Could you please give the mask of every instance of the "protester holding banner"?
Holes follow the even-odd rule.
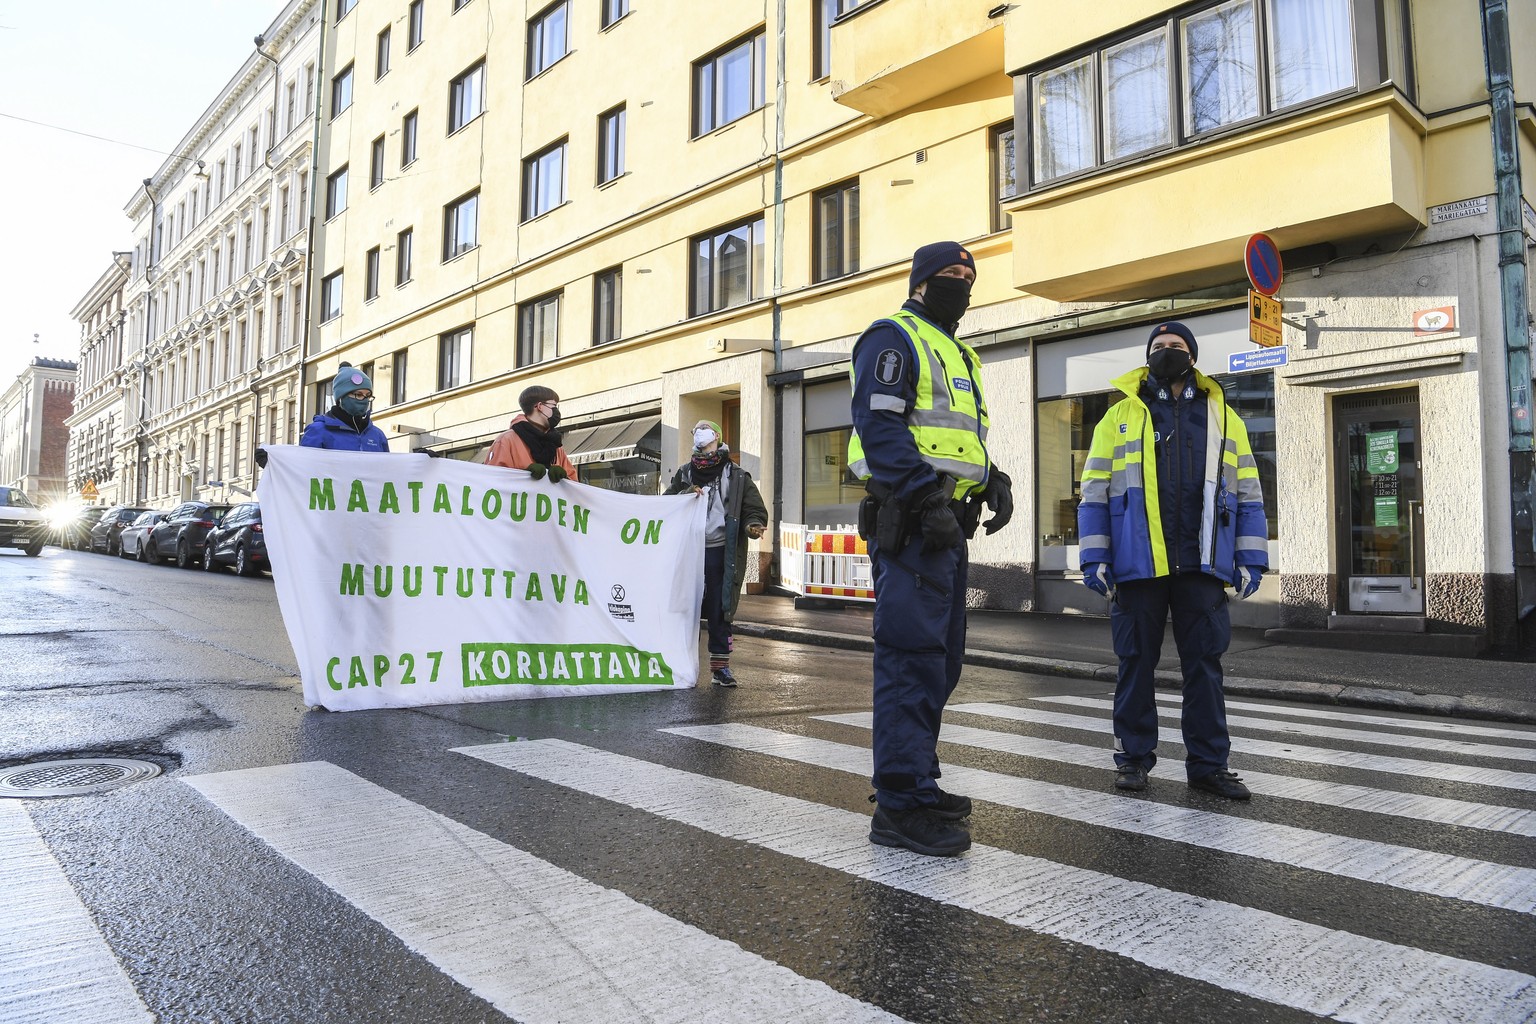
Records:
[[[732,644],[730,624],[737,609],[745,576],[749,537],[755,540],[763,534],[768,522],[766,507],[750,474],[731,461],[718,423],[700,419],[693,428],[694,449],[689,464],[680,467],[664,494],[672,495],[691,490],[708,501],[702,614],[708,625],[708,650],[713,684],[731,689],[738,685],[728,663]]]
[[[388,452],[388,440],[383,431],[371,422],[371,408],[373,399],[372,382],[365,373],[343,361],[332,383],[332,390],[335,403],[327,412],[317,414],[304,431],[300,441],[300,446],[347,451]]]
[[[560,419],[559,395],[550,388],[534,385],[523,390],[519,398],[521,414],[513,418],[509,427],[493,444],[487,461],[488,465],[527,470],[536,480],[548,475],[552,482],[577,478],[577,471],[563,450],[561,436],[556,429]]]

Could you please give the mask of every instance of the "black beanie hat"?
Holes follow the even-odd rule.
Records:
[[[968,266],[974,273],[976,269],[974,260],[970,253],[958,243],[949,241],[928,244],[921,247],[914,254],[909,281],[909,296],[922,283],[947,267],[958,264]]]
[[[1198,344],[1192,332],[1188,327],[1178,321],[1160,323],[1154,327],[1148,339],[1146,347],[1146,357],[1150,357],[1152,344],[1158,337],[1170,334],[1182,339],[1188,346],[1192,363],[1198,361]]]

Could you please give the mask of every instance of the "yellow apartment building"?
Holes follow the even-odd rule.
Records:
[[[973,606],[1103,613],[1078,580],[1074,505],[1089,436],[1109,402],[1109,379],[1141,363],[1149,325],[1178,316],[1200,336],[1200,364],[1245,414],[1264,473],[1274,573],[1234,620],[1281,631],[1391,632],[1461,650],[1508,642],[1536,599],[1529,554],[1529,438],[1528,313],[1536,151],[1536,5],[1488,0],[1130,0],[1108,4],[950,0],[725,0],[326,0],[322,31],[304,417],[330,405],[327,383],[343,359],[371,372],[378,421],[396,448],[480,459],[532,382],[560,392],[566,445],[588,483],[653,494],[684,457],[695,419],[718,419],[781,523],[850,523],[861,489],[847,474],[848,354],[864,326],[900,306],[912,250],[951,237],[975,253],[979,279],[962,331],[986,362],[994,455],[1024,494],[1012,528],[973,544]],[[1250,338],[1244,242],[1259,231],[1275,239],[1284,261],[1282,346],[1260,357]],[[1485,74],[1484,6],[1493,28],[1487,53],[1514,53],[1509,79]]]

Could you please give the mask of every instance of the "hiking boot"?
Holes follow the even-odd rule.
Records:
[[[714,685],[726,688],[735,688],[739,685],[729,667],[723,667],[712,671],[712,681]]]
[[[933,814],[942,820],[949,821],[957,821],[965,819],[972,813],[972,801],[967,797],[960,795],[948,793],[940,789],[937,803],[928,808]]]
[[[1143,765],[1138,763],[1126,763],[1116,767],[1114,784],[1115,788],[1125,791],[1142,791],[1147,788],[1148,776],[1147,768]]]
[[[940,857],[955,856],[970,848],[971,840],[967,830],[941,818],[931,808],[919,807],[898,811],[877,806],[871,822],[870,841],[875,844],[889,847],[906,849],[923,855]]]
[[[1220,796],[1227,799],[1243,801],[1249,800],[1251,795],[1249,790],[1235,773],[1227,770],[1220,770],[1187,781],[1190,788]]]

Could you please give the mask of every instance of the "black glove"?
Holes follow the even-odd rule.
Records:
[[[443,457],[443,453],[427,448],[418,449],[418,451],[434,459]]]
[[[950,501],[943,491],[934,489],[919,501],[916,507],[920,530],[923,538],[922,550],[927,554],[951,549],[964,543],[963,531],[951,507]]]
[[[551,482],[557,483],[567,479],[569,475],[564,468],[556,464],[550,464],[548,467],[548,477]]]
[[[543,478],[549,471],[550,467],[540,463],[532,463],[526,468],[533,479],[538,480]]]
[[[984,531],[988,536],[1001,529],[1011,521],[1014,507],[1011,491],[1011,478],[994,465],[990,470],[987,485],[981,494],[981,498],[994,515],[984,523]]]
[[[259,447],[255,453],[255,460],[258,466],[263,469],[267,466],[269,457],[268,452],[263,448]]]

